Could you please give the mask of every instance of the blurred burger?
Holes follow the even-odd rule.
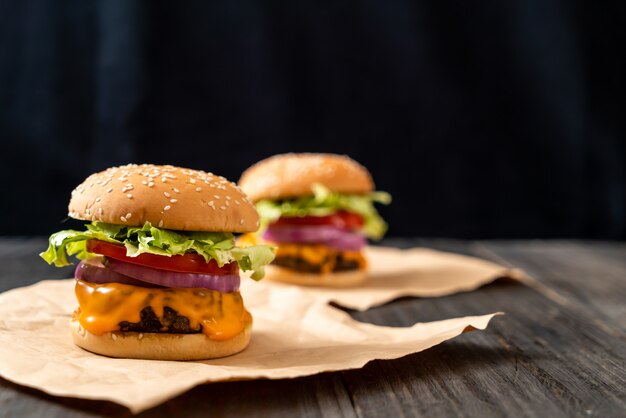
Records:
[[[367,169],[355,161],[344,155],[303,153],[277,155],[256,163],[243,173],[239,185],[255,203],[262,220],[260,229],[255,237],[248,235],[245,239],[272,243],[278,246],[275,259],[267,271],[269,279],[304,285],[351,286],[362,282],[366,276],[367,262],[362,251],[367,242],[366,238],[379,239],[386,233],[387,226],[374,207],[375,202],[388,204],[391,199],[388,193],[374,191],[374,183]]]
[[[40,255],[49,263],[58,266],[69,265],[67,255],[75,255],[81,260],[75,271],[76,282],[75,291],[79,306],[71,321],[71,334],[76,345],[92,352],[114,357],[173,360],[195,360],[227,356],[243,350],[250,341],[252,318],[245,308],[239,290],[239,270],[251,270],[255,279],[262,278],[264,266],[274,258],[272,247],[266,246],[236,247],[233,233],[255,231],[259,225],[259,217],[251,202],[236,185],[222,177],[205,172],[168,166],[146,165],[129,165],[108,169],[90,176],[73,191],[69,206],[69,217],[87,221],[84,231],[68,230],[57,232],[50,237],[48,249]]]

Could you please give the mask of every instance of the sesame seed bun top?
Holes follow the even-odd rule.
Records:
[[[258,229],[259,219],[257,212],[250,200],[238,186],[224,178],[207,172],[171,166],[129,164],[125,166],[115,167],[93,174],[73,190],[68,209],[70,217],[81,220],[102,222],[132,226],[142,226],[146,221],[160,228],[189,231],[240,232],[253,232]]]
[[[255,202],[262,199],[278,199],[311,195],[313,184],[322,184],[333,192],[358,194],[367,193],[374,189],[374,184],[371,176],[366,168],[354,160],[344,155],[316,153],[291,153],[276,155],[258,162],[246,170],[242,175],[239,184],[242,189]]]

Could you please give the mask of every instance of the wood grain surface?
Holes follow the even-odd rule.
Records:
[[[404,298],[364,312],[348,312],[359,321],[391,326],[408,326],[416,322],[502,311],[507,315],[494,319],[486,331],[466,334],[428,350],[392,361],[373,361],[360,370],[329,373],[291,380],[230,382],[203,385],[139,415],[147,417],[175,416],[196,417],[406,417],[489,417],[512,416],[537,417],[626,417],[626,243],[559,241],[490,241],[482,242],[396,239],[385,244],[406,247],[417,245],[476,256],[523,269],[534,279],[525,284],[503,279],[472,292],[437,298]],[[0,379],[0,417],[68,417],[131,416],[128,410],[112,403],[53,397]],[[49,267],[35,256],[47,245],[45,238],[2,238],[0,242],[0,291],[31,284],[43,279],[71,277],[72,270]]]

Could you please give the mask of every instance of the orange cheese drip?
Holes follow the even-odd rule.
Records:
[[[175,310],[180,315],[188,318],[192,329],[202,325],[202,332],[209,338],[215,340],[226,340],[234,337],[241,333],[246,325],[253,320],[244,307],[240,292],[224,293],[206,289],[192,288],[173,289],[169,288],[146,288],[116,283],[94,284],[77,279],[75,292],[80,307],[74,315],[85,329],[96,335],[119,330],[119,323],[125,321],[136,323],[140,321],[140,311],[150,306],[159,319],[163,318],[165,305]]]

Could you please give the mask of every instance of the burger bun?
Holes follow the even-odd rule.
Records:
[[[99,336],[91,333],[83,328],[77,320],[72,319],[70,325],[72,338],[75,344],[84,349],[94,353],[111,357],[122,358],[183,361],[212,359],[232,355],[244,350],[249,344],[252,324],[248,323],[242,332],[233,338],[223,341],[211,340],[202,333],[192,334],[148,333],[114,331]]]
[[[252,232],[257,230],[259,225],[259,216],[253,204],[237,185],[220,176],[203,171],[177,167],[146,164],[139,165],[130,164],[125,166],[115,167],[91,175],[72,192],[68,213],[70,217],[81,220],[94,221],[140,227],[149,222],[155,227],[174,230],[189,231],[234,232]]]
[[[313,185],[321,184],[333,192],[351,194],[364,194],[374,190],[374,183],[368,170],[356,161],[344,155],[317,153],[290,153],[276,155],[258,162],[246,170],[242,175],[239,184],[243,191],[255,202],[264,199],[281,199],[312,195]]]
[[[351,287],[356,286],[364,282],[367,277],[367,270],[362,270],[346,271],[330,273],[320,274],[299,272],[292,269],[282,267],[274,265],[269,265],[265,267],[265,279],[280,282],[306,286],[335,287]]]

